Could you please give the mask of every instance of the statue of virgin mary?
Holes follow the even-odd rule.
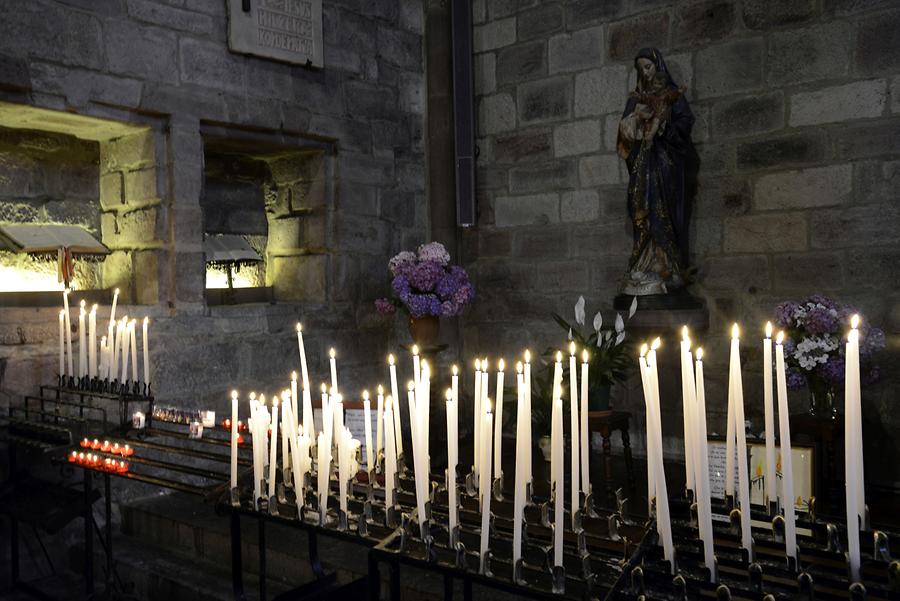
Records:
[[[617,150],[620,157],[625,160],[630,175],[627,192],[627,206],[633,229],[633,249],[621,289],[623,295],[638,296],[669,294],[684,288],[687,267],[689,200],[685,192],[685,159],[688,154],[693,155],[691,134],[694,118],[683,91],[673,80],[660,52],[654,48],[646,48],[639,51],[634,61],[637,77],[636,88],[629,96],[618,130]]]

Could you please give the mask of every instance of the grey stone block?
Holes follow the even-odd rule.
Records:
[[[627,99],[627,89],[628,69],[624,66],[609,66],[577,74],[575,78],[575,89],[574,112],[577,117],[610,113],[624,110]]]
[[[192,83],[218,89],[223,89],[238,92],[243,92],[245,83],[245,64],[240,57],[228,53],[220,44],[184,37],[179,40],[180,72],[180,80],[185,83]]]
[[[599,151],[602,140],[602,126],[599,119],[591,119],[572,122],[557,126],[554,130],[554,153],[556,157],[569,156]]]
[[[415,33],[420,34],[424,33],[424,3],[420,0],[401,0],[399,4],[399,24],[404,28]]]
[[[527,131],[527,130],[509,135],[497,136],[494,140],[494,161],[498,163],[517,163],[521,161],[531,162],[551,158],[553,154],[553,145],[549,130]]]
[[[761,255],[752,255],[750,256],[720,257],[708,257],[699,264],[699,282],[707,288],[714,290],[744,291],[755,290],[767,290],[771,287],[768,261],[766,257]]]
[[[528,285],[532,288],[544,286],[556,291],[576,293],[585,291],[590,285],[588,266],[586,262],[575,260],[542,262],[533,270],[526,272]]]
[[[697,52],[695,60],[695,89],[698,96],[710,97],[733,94],[737,92],[751,90],[761,87],[763,83],[763,69],[764,43],[763,38],[748,38],[726,43],[706,48]]]
[[[423,51],[422,36],[412,32],[379,25],[378,30],[378,51],[383,59],[403,69],[414,70],[421,70],[423,62]]]
[[[775,292],[795,292],[802,294],[810,290],[840,290],[844,284],[843,265],[843,253],[831,252],[775,255],[772,260],[772,273]]]
[[[24,223],[38,221],[40,217],[39,207],[33,204],[18,202],[5,201],[0,201],[0,221],[18,223]]]
[[[517,257],[528,258],[566,257],[568,253],[569,234],[567,226],[553,226],[536,229],[532,228],[515,231],[514,240],[513,255]]]
[[[759,210],[777,210],[820,207],[846,203],[851,200],[853,189],[853,167],[851,163],[819,167],[795,171],[767,174],[758,179],[754,188],[754,207]]]
[[[768,132],[782,128],[784,124],[784,99],[781,91],[767,94],[748,96],[734,100],[721,102],[713,106],[713,134],[718,138],[728,138]]]
[[[360,183],[373,184],[394,184],[394,158],[380,158],[362,154],[349,152],[343,152],[340,161],[339,171],[341,179]]]
[[[724,224],[724,247],[726,253],[760,253],[802,251],[808,248],[807,221],[805,212],[795,212],[774,214],[760,214],[726,218]]]
[[[604,61],[604,42],[602,25],[557,35],[550,38],[549,43],[549,69],[551,74],[572,71],[577,71],[600,66]]]
[[[890,91],[891,99],[891,112],[895,114],[900,112],[900,76],[894,76],[891,81]]]
[[[783,167],[819,161],[825,157],[827,148],[823,132],[803,130],[787,136],[774,137],[761,140],[743,143],[737,146],[737,167],[743,169],[755,169],[771,167]]]
[[[156,221],[157,211],[155,207],[131,211],[119,216],[117,220],[117,226],[116,247],[121,248],[144,248],[156,240]]]
[[[845,160],[877,156],[882,156],[900,153],[900,125],[895,120],[876,124],[854,125],[848,125],[833,131],[833,151],[835,156]]]
[[[546,45],[542,40],[503,48],[497,52],[496,65],[496,74],[497,84],[501,87],[544,76],[547,72]]]
[[[4,54],[0,56],[0,88],[21,91],[29,90],[31,87],[31,78],[29,70],[29,64],[26,59]]]
[[[838,21],[807,29],[773,33],[770,40],[766,65],[767,81],[770,85],[790,85],[802,82],[834,78],[848,73],[852,50],[851,39],[851,27],[849,23]]]
[[[513,44],[516,40],[516,17],[510,17],[505,19],[497,20],[489,22],[483,25],[473,27],[473,45],[475,53],[484,52]]]
[[[495,53],[478,54],[474,56],[474,69],[475,71],[474,82],[475,95],[484,95],[492,93],[496,90],[497,81],[496,74],[496,57]]]
[[[579,159],[579,179],[581,187],[590,187],[604,185],[618,184],[621,180],[620,169],[622,169],[621,161],[618,156],[614,154],[608,155],[599,155],[586,157]]]
[[[508,173],[507,169],[499,167],[478,167],[476,175],[476,188],[480,191],[494,189],[506,189],[508,182]]]
[[[815,16],[817,4],[814,0],[748,0],[742,4],[744,25],[751,29],[767,29],[771,27],[782,27],[806,22]]]
[[[402,227],[411,227],[414,225],[415,203],[415,193],[411,191],[393,190],[380,190],[378,193],[381,217],[386,220]]]
[[[845,267],[846,285],[856,288],[881,289],[888,282],[896,282],[900,277],[900,250],[889,248],[867,248],[863,250],[852,250],[848,252]]]
[[[699,218],[695,217],[691,219],[690,228],[690,251],[692,255],[702,257],[712,255],[720,254],[722,250],[723,234],[723,224],[721,219],[713,218]],[[692,260],[693,264],[697,260]]]
[[[367,153],[371,152],[372,138],[372,132],[370,124],[366,121],[348,119],[323,115],[311,115],[307,132],[336,138],[342,149]]]
[[[489,18],[493,20],[515,14],[520,11],[534,6],[540,3],[540,0],[488,0]]]
[[[511,231],[507,230],[481,230],[478,236],[478,257],[506,257],[510,255],[512,251],[512,241],[513,235]]]
[[[517,93],[517,103],[520,123],[524,124],[545,122],[568,118],[571,112],[572,83],[570,77],[556,77],[539,81],[531,82],[518,86]]]
[[[495,199],[494,208],[494,216],[496,227],[508,227],[526,225],[541,225],[551,223],[557,223],[559,219],[559,197],[557,193],[549,193],[520,196],[500,196]]]
[[[126,203],[139,203],[144,200],[157,198],[157,175],[156,170],[151,168],[142,170],[130,171],[124,173],[124,195]]]
[[[519,40],[526,40],[538,38],[545,38],[550,34],[561,30],[564,25],[564,15],[562,6],[552,4],[540,5],[533,9],[521,12],[517,16],[517,32]]]
[[[658,12],[638,16],[614,23],[609,26],[608,36],[609,46],[609,57],[615,61],[632,61],[640,48],[666,46],[659,41],[668,39],[670,22],[669,12]]]
[[[516,194],[532,192],[542,192],[573,188],[577,186],[577,175],[574,162],[570,159],[542,165],[532,165],[513,167],[509,173],[509,189],[511,193]]]
[[[6,3],[0,38],[0,52],[10,55],[41,58],[69,65],[98,70],[103,68],[102,34],[100,20],[95,16],[79,10],[55,4],[26,3]]]
[[[624,4],[623,0],[605,0],[601,1],[593,0],[574,0],[567,5],[567,22],[570,28],[576,27],[589,22],[601,20],[604,21],[620,16],[623,12]]]
[[[576,190],[561,193],[560,209],[561,219],[564,222],[585,222],[596,221],[599,217],[599,198],[598,193],[594,190]]]
[[[162,4],[148,0],[127,0],[128,13],[131,18],[138,21],[162,26],[166,28],[183,31],[202,36],[209,36],[213,34],[218,24],[216,20],[207,15]]]
[[[616,266],[614,278],[618,279],[625,271],[633,244],[631,223],[624,211],[624,201],[623,199],[622,210],[619,214],[605,218],[599,223],[572,227],[570,234],[570,247],[572,256],[597,258],[607,256],[612,259],[611,263]]]
[[[348,81],[345,85],[345,90],[347,94],[347,107],[349,112],[354,118],[391,120],[397,116],[397,90],[391,87],[376,85],[360,81]]]
[[[896,227],[900,220],[900,209],[893,204],[835,208],[812,212],[810,216],[810,226],[811,244],[813,248],[824,249],[896,244]]]
[[[789,122],[790,126],[799,126],[848,121],[855,119],[873,118],[881,116],[887,105],[887,81],[882,79],[855,82],[848,84],[821,89],[813,92],[804,92],[791,95],[791,108]]]
[[[691,47],[706,44],[724,39],[735,29],[735,8],[733,3],[720,0],[706,0],[701,2],[677,7],[673,29],[673,46],[678,47]]]
[[[511,95],[507,93],[499,93],[494,95],[481,97],[478,108],[478,132],[482,134],[492,134],[512,130],[516,125],[516,104]]]
[[[111,72],[134,76],[157,82],[174,83],[178,81],[178,64],[176,56],[176,34],[161,28],[122,22],[116,22],[105,29],[105,43],[108,68]]]
[[[856,47],[856,68],[859,73],[878,76],[893,70],[900,60],[900,43],[897,39],[896,33],[900,27],[900,12],[895,11],[869,18],[859,24]]]

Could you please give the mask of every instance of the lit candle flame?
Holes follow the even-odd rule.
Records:
[[[324,383],[322,383],[321,386],[321,392],[323,393],[327,393],[327,385]]]
[[[425,372],[430,373],[430,369],[427,361],[423,359],[420,364],[420,368],[422,372]]]
[[[237,400],[238,398],[238,391],[236,390],[232,390],[231,394],[231,398],[234,400]]]
[[[298,332],[302,332],[302,326],[301,322],[297,322],[296,327],[296,331]]]
[[[481,371],[481,360],[477,358],[476,357],[475,363],[475,367],[476,371]]]
[[[641,345],[640,352],[640,357],[645,357],[648,351],[648,345],[645,343]]]
[[[407,385],[408,392],[409,391],[413,391],[415,387],[415,385],[414,381],[409,381]]]
[[[776,344],[780,344],[779,345],[783,344],[784,336],[785,338],[784,332],[783,330],[778,332],[776,339]]]
[[[385,399],[385,411],[391,411],[393,402],[393,398],[392,395],[388,395]]]
[[[732,327],[732,338],[734,339],[738,339],[739,337],[739,327],[737,323],[735,322]]]
[[[458,367],[454,364],[451,369],[452,374],[453,376],[457,376],[458,374]]]
[[[562,361],[562,355],[561,351],[557,351],[556,356],[556,362],[559,363]]]
[[[393,354],[389,354],[388,359],[389,365],[393,366],[395,363],[395,359]]]
[[[498,367],[498,371],[503,372],[505,367],[505,363],[503,359],[502,358],[499,360]]]
[[[296,382],[298,378],[297,373],[296,371],[292,371],[291,374],[291,378],[293,382]]]
[[[661,345],[661,340],[658,336],[656,339],[654,339],[651,345],[651,350],[654,351],[658,349]]]
[[[329,353],[330,358],[334,359],[336,356],[336,352],[334,348],[330,348]]]
[[[575,340],[571,341],[569,347],[571,357],[572,356],[574,356],[576,351],[576,345]]]
[[[250,392],[249,397],[250,400],[255,400],[256,398],[256,393],[254,392]]]
[[[701,347],[696,350],[696,358],[698,362],[703,360],[702,359],[703,355],[703,351],[702,347]]]
[[[383,392],[384,392],[383,386],[379,384],[377,387],[377,393],[379,396],[383,396]]]
[[[362,395],[364,400],[367,401],[369,400],[369,394],[368,390],[363,390]]]
[[[860,318],[858,314],[854,314],[851,318],[851,328],[855,329],[859,327]]]
[[[265,396],[264,394],[260,394],[258,399],[261,406],[265,406]]]
[[[682,329],[682,339],[685,341],[689,341],[689,334],[688,329],[686,325],[684,325]]]
[[[418,345],[414,344],[411,350],[413,355],[418,355],[419,353],[419,349]]]
[[[445,394],[447,401],[452,401],[453,399],[453,395],[452,388],[448,388]]]
[[[284,390],[281,396],[283,404],[284,403],[288,403],[291,398],[291,395],[290,390]]]
[[[526,364],[529,363],[530,363],[531,355],[530,350],[526,349],[524,353],[524,359]]]
[[[765,334],[766,338],[771,338],[773,330],[773,327],[770,321],[766,322],[765,330]]]
[[[522,374],[523,372],[523,364],[520,360],[516,365],[516,369],[517,373]]]
[[[272,404],[273,408],[277,408],[278,406],[279,401],[278,396],[279,395],[275,394],[272,399]]]
[[[90,313],[92,314],[96,314],[98,306],[97,304],[93,304]]]
[[[583,363],[588,363],[589,358],[589,354],[587,350],[588,349],[584,349],[582,353],[582,357]]]
[[[483,372],[487,372],[488,370],[488,360],[486,357],[482,359],[482,370]]]
[[[86,304],[86,302],[83,298],[80,302],[80,306],[82,311],[84,311]]]

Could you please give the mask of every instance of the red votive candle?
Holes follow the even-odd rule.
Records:
[[[124,457],[128,457],[134,454],[134,449],[132,448],[127,444],[125,444],[123,448],[121,450],[121,455]]]
[[[109,452],[111,447],[110,448],[110,443],[108,440],[104,440],[101,446],[100,445],[100,450],[103,452]]]
[[[99,440],[95,438],[92,443],[91,446],[92,449],[99,449],[101,445],[100,441]]]
[[[68,457],[68,461],[71,462],[77,462],[78,458],[78,454],[77,451],[72,451],[70,455]]]
[[[81,448],[90,448],[91,446],[91,442],[88,438],[84,438],[80,443]]]
[[[128,463],[120,460],[116,466],[115,467],[117,472],[120,473],[127,473],[129,468],[129,467]]]
[[[226,418],[222,423],[222,427],[226,430],[230,430],[232,426],[231,421],[230,419]]]

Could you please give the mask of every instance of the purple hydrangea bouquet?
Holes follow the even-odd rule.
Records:
[[[785,357],[788,368],[786,374],[788,386],[795,389],[807,386],[811,394],[811,413],[834,413],[834,392],[844,380],[845,370],[845,340],[851,316],[860,312],[855,307],[839,303],[825,296],[814,295],[800,301],[786,301],[778,305],[775,311],[775,324],[785,330]],[[874,361],[875,354],[885,346],[885,336],[883,330],[870,326],[861,315],[860,332],[860,366],[863,383],[878,380],[878,367]]]
[[[474,300],[474,288],[465,269],[456,265],[450,265],[450,254],[440,242],[431,242],[418,247],[417,252],[405,251],[400,252],[389,261],[389,269],[393,277],[391,286],[394,298],[383,298],[375,300],[376,310],[385,315],[393,315],[398,308],[407,311],[412,319],[458,315]]]

